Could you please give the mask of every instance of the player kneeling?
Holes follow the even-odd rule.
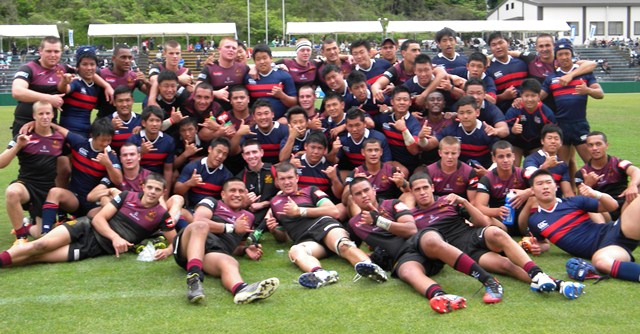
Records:
[[[211,197],[206,197],[197,204],[194,215],[194,222],[188,225],[176,238],[174,256],[177,264],[187,270],[187,297],[190,302],[195,303],[202,301],[205,297],[202,283],[205,273],[221,278],[223,286],[234,294],[234,303],[239,304],[246,304],[255,300],[267,298],[273,294],[279,285],[279,278],[271,278],[248,285],[243,281],[240,275],[238,261],[231,256],[245,254],[253,260],[259,260],[262,255],[261,246],[253,244],[249,247],[239,246],[240,242],[246,239],[247,233],[252,232],[254,215],[243,209],[248,192],[243,181],[236,178],[232,178],[225,181],[221,193],[221,200],[216,200]]]

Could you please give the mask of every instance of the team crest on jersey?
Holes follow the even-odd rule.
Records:
[[[463,178],[461,177],[463,176],[458,176],[456,179],[456,184],[459,185],[464,185],[464,183],[465,183]]]
[[[523,185],[521,181],[517,178],[515,178],[513,184],[514,189],[518,189],[522,188]]]
[[[265,175],[265,176],[264,180],[265,184],[272,184],[273,182],[273,177],[270,175]]]
[[[146,215],[145,214],[145,218],[149,221],[153,221],[156,218],[157,214],[155,211],[148,211]]]
[[[56,76],[58,77],[62,77],[64,73],[65,72],[61,69],[57,69],[56,72]]]
[[[128,83],[132,83],[133,82],[133,78],[131,77],[127,77],[127,81]]]
[[[237,76],[241,76],[242,74],[242,70],[240,68],[236,68],[235,71],[235,75]]]

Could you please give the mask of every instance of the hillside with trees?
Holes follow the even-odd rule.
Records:
[[[251,34],[253,43],[265,36],[265,0],[220,0],[215,2],[186,0],[119,0],[115,1],[71,0],[14,0],[0,2],[0,23],[5,24],[55,24],[59,22],[69,22],[57,24],[61,33],[67,29],[73,29],[76,44],[82,44],[87,42],[86,32],[89,24],[112,23],[206,22],[236,22],[239,39],[247,39],[247,2],[251,9]],[[484,19],[488,2],[484,0],[340,0],[322,2],[311,0],[286,0],[285,5],[286,21],[318,21],[375,20],[379,18],[387,18],[391,20],[439,20]],[[268,0],[269,36],[282,36],[282,0]],[[488,1],[493,5],[497,1]],[[110,44],[110,40],[101,41]]]

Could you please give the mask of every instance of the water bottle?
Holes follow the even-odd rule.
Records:
[[[509,212],[507,216],[504,220],[503,223],[506,225],[512,225],[514,224],[515,216],[515,212],[516,212],[515,208],[511,206],[510,200],[515,196],[515,192],[511,190],[509,190],[506,195],[505,199],[505,203],[504,206],[509,209]]]
[[[254,232],[249,235],[247,239],[249,244],[253,244],[257,245],[263,233],[263,230],[259,229],[255,229]]]

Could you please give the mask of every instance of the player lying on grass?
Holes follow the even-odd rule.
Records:
[[[224,287],[234,295],[234,303],[239,304],[245,304],[260,299],[265,299],[275,292],[280,282],[277,278],[271,278],[247,285],[240,275],[238,261],[231,256],[245,254],[253,260],[259,260],[263,254],[260,244],[253,244],[247,247],[239,245],[252,230],[254,215],[243,209],[248,193],[246,186],[241,179],[231,178],[224,182],[221,193],[221,200],[216,200],[211,197],[206,197],[197,204],[194,215],[194,221],[181,231],[175,240],[174,258],[177,264],[187,270],[187,297],[190,302],[195,303],[202,301],[205,297],[202,283],[205,273],[220,278]]]
[[[640,215],[640,201],[638,197],[629,204],[618,220],[602,224],[597,224],[590,219],[589,212],[598,212],[613,211],[617,209],[619,203],[608,194],[596,191],[583,183],[579,187],[581,196],[559,199],[556,195],[556,185],[551,173],[545,170],[538,170],[531,175],[530,181],[534,196],[527,204],[520,215],[519,222],[522,228],[527,226],[534,236],[539,240],[541,251],[547,251],[552,243],[574,256],[590,259],[597,270],[602,274],[607,274],[614,278],[637,282],[640,281],[640,265],[635,263],[632,253],[639,243],[640,237],[640,224],[637,219]]]
[[[392,275],[396,276],[411,285],[418,293],[422,294],[430,300],[430,305],[436,312],[445,313],[465,307],[466,300],[462,297],[446,294],[440,285],[428,276],[438,274],[445,262],[455,269],[479,280],[486,287],[486,292],[482,300],[486,303],[496,303],[501,301],[503,288],[495,279],[468,256],[446,242],[433,232],[419,233],[410,210],[405,204],[396,199],[388,199],[377,202],[375,188],[366,177],[355,177],[350,185],[350,191],[354,205],[353,212],[360,212],[350,219],[349,223],[354,233],[370,246],[375,248],[374,254],[386,255],[393,264],[393,270]]]
[[[83,217],[75,221],[69,221],[55,228],[45,236],[33,242],[15,246],[6,251],[0,253],[0,266],[4,267],[42,262],[54,262],[77,261],[103,255],[115,254],[117,258],[122,253],[127,252],[130,247],[153,234],[160,228],[163,232],[168,241],[175,237],[174,224],[168,213],[159,203],[159,199],[163,194],[166,186],[162,177],[157,174],[150,174],[144,182],[143,193],[123,192],[116,196],[112,201],[98,212],[93,219]],[[172,253],[173,248],[170,244],[166,249],[157,250],[155,254],[155,260],[162,260]]]
[[[476,262],[483,268],[491,272],[509,275],[522,281],[529,283],[532,291],[537,292],[548,292],[557,291],[567,298],[572,300],[581,296],[584,286],[582,284],[553,279],[546,274],[505,231],[495,226],[490,226],[489,219],[467,200],[455,194],[439,197],[434,196],[433,184],[429,176],[423,173],[417,173],[410,178],[410,185],[417,204],[413,214],[419,233],[430,234],[432,239],[441,239],[459,249],[471,258],[467,260],[468,266],[471,259]],[[474,227],[469,226],[465,220],[469,215]]]

